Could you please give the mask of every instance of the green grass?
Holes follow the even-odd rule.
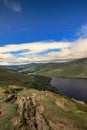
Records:
[[[40,94],[39,93],[41,92],[35,89],[25,89],[23,90],[17,93],[19,94],[16,95],[23,96],[28,96],[32,95],[32,93]]]
[[[11,120],[17,117],[17,105],[12,103],[7,103],[2,100],[0,100],[0,109],[2,112],[2,117],[0,117],[0,130],[14,130],[14,128],[13,124]]]
[[[61,64],[55,63],[39,64],[34,64],[36,65],[29,66],[29,68],[21,70],[20,72],[22,73],[29,74],[33,74],[37,75],[37,74],[46,76],[51,77],[65,77],[69,78],[67,77],[72,78],[87,78],[87,59],[79,59],[81,60],[77,60],[65,63],[59,63]]]
[[[0,96],[3,96],[3,94],[5,90],[4,88],[0,87]]]
[[[45,109],[44,108],[44,113],[43,113],[46,118],[46,120],[51,120],[51,117],[53,121],[53,113],[56,117],[59,116],[60,116],[65,119],[72,120],[72,122],[77,122],[77,126],[82,130],[86,130],[87,128],[87,105],[85,104],[81,104],[75,101],[60,94],[56,94],[51,92],[46,91],[45,93],[45,91],[41,91],[34,89],[28,88],[30,89],[24,88],[26,89],[21,90],[17,93],[16,94],[20,96],[30,96],[34,93],[35,93],[37,98],[41,96],[43,97],[41,98],[39,98],[38,102],[39,106],[41,104]],[[12,120],[18,116],[17,113],[17,105],[13,103],[9,102],[6,103],[5,101],[0,99],[0,111],[1,109],[4,113],[4,114],[0,120],[0,130],[14,130],[14,126]],[[59,105],[56,104],[56,101],[61,102],[61,99],[64,103],[64,109]],[[26,123],[24,119],[24,117],[21,121],[22,125],[24,125]],[[48,117],[46,117],[48,112],[50,112],[50,116]],[[33,107],[31,110],[33,111]],[[15,88],[14,86],[13,88]],[[65,100],[62,100],[63,99]]]
[[[58,98],[62,98],[60,97],[55,97],[55,98],[54,100],[53,98],[48,96],[49,97],[45,97],[45,98],[41,100],[42,104],[44,104],[47,110],[45,111],[51,111],[53,113],[54,112],[56,114],[62,115],[64,117],[69,118],[80,123],[82,127],[85,126],[86,126],[86,129],[87,127],[87,125],[86,125],[87,121],[87,106],[86,105],[82,105],[73,101],[74,100],[70,100],[66,98],[65,98],[67,102],[66,103],[65,105],[64,103],[65,108],[67,104],[67,111],[63,109],[59,106],[55,104],[55,99],[57,99]]]

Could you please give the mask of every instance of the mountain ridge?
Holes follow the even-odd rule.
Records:
[[[41,75],[49,77],[56,77],[71,78],[87,78],[87,58],[82,58],[84,59],[79,59],[68,62],[62,63],[49,63],[39,64],[35,64],[26,68],[26,67],[23,69],[18,70],[19,73],[28,74]]]

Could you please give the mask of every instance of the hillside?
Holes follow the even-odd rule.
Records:
[[[2,68],[6,69],[16,72],[22,70],[23,70],[30,67],[36,65],[33,63],[29,64],[26,64],[22,65],[24,64],[20,65],[0,65],[0,69],[4,69]]]
[[[25,75],[13,72],[6,69],[0,69],[0,130],[86,130],[87,128],[87,104],[83,102],[79,102],[75,100],[71,99],[60,94],[58,92],[55,88],[50,85],[50,80],[52,79],[42,76]]]
[[[18,72],[26,74],[37,74],[46,76],[51,77],[62,77],[77,78],[87,78],[87,59],[85,58],[83,59],[81,59],[65,63],[55,63],[39,64],[35,64],[31,66],[24,69],[18,71]]]
[[[0,87],[0,130],[42,130],[86,130],[87,128],[87,105],[84,103],[80,103],[78,102],[63,96],[63,95],[53,93],[46,91],[40,91],[35,89],[27,88],[29,89],[24,88],[21,90],[19,90],[19,87],[20,86],[9,86],[9,90],[12,89],[14,89],[14,93],[6,93],[5,89]],[[15,90],[18,90],[18,91],[15,92]]]
[[[51,78],[48,78],[44,76],[34,75],[36,76],[32,75],[29,75],[21,74],[11,71],[10,71],[6,69],[0,69],[0,86],[6,88],[4,89],[8,89],[8,86],[11,85],[15,85],[24,87],[29,88],[34,88],[36,89],[45,91],[46,90],[57,93],[58,91],[56,88],[50,85]]]

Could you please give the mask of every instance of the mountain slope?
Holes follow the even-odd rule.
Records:
[[[0,65],[0,69],[4,69],[2,68],[7,69],[8,69],[15,72],[20,71],[20,70],[28,68],[35,65],[35,63],[31,63],[31,64],[17,65]]]
[[[43,76],[23,75],[24,74],[15,73],[6,69],[0,69],[0,130],[48,130],[86,130],[87,128],[87,104],[83,102],[79,102],[75,100],[71,99],[60,94],[57,91],[54,87],[50,86],[50,78],[47,78]],[[45,91],[40,91],[43,90]]]
[[[6,88],[4,89],[8,89],[8,86],[11,85],[15,85],[24,87],[29,88],[34,88],[36,89],[45,91],[46,90],[53,92],[58,93],[58,90],[54,87],[50,85],[51,78],[48,78],[44,76],[34,75],[36,76],[32,75],[27,75],[21,74],[11,71],[10,71],[6,69],[0,69],[0,86]]]
[[[20,73],[31,74],[37,74],[46,76],[51,77],[62,77],[77,78],[87,78],[87,59],[85,58],[83,59],[81,59],[65,63],[59,63],[61,64],[55,63],[40,64],[36,64],[32,66],[25,69],[23,69],[19,71]]]
[[[87,105],[84,103],[80,103],[63,96],[64,95],[56,94],[46,91],[40,91],[33,89],[26,89],[25,87],[25,89],[18,91],[20,92],[10,94],[4,93],[4,90],[0,96],[0,130],[23,130],[86,130],[87,128]],[[16,88],[18,87],[17,85]]]

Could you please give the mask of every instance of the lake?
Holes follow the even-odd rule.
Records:
[[[51,85],[56,87],[59,91],[61,93],[72,98],[74,98],[78,100],[87,102],[87,79],[76,79],[62,78],[52,78],[51,83]]]

